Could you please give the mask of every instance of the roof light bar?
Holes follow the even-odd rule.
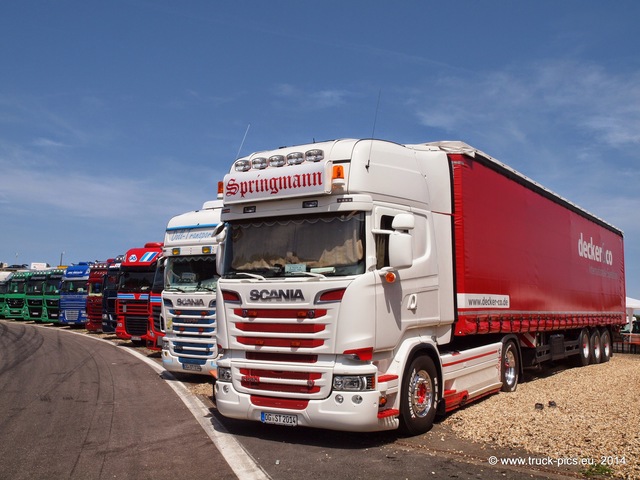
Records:
[[[242,159],[235,162],[234,167],[236,171],[240,172],[244,172],[248,171],[251,167],[250,161],[246,159]]]
[[[313,149],[306,152],[305,155],[306,160],[310,162],[316,162],[320,161],[324,159],[324,155],[322,150],[318,149]]]
[[[304,162],[304,154],[301,152],[294,152],[287,155],[287,163],[290,165],[295,165],[300,164]]]
[[[257,157],[252,160],[251,164],[254,169],[258,169],[260,170],[264,169],[268,166],[267,159],[264,157]]]
[[[257,157],[250,160],[245,158],[238,160],[234,163],[234,170],[238,172],[245,172],[253,169],[258,170],[262,170],[268,167],[281,167],[287,165],[298,165],[306,162],[318,162],[325,159],[323,150],[319,149],[312,149],[305,152],[291,152],[285,156],[280,154],[267,157]]]
[[[285,157],[282,155],[276,155],[269,157],[268,161],[270,166],[275,167],[280,167],[285,165],[286,163]]]

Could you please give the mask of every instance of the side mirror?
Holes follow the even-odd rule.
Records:
[[[398,269],[411,267],[413,262],[412,236],[410,234],[396,231],[390,234],[389,243],[389,261],[390,267]]]
[[[226,225],[223,223],[219,223],[214,230],[212,235],[215,239],[218,244],[222,244],[224,241],[226,237]]]
[[[413,215],[408,213],[397,214],[393,219],[392,224],[392,230],[412,230],[415,225],[415,219]]]
[[[390,234],[389,243],[389,263],[392,268],[407,268],[412,266],[413,258],[412,237],[409,232],[415,228],[415,219],[413,215],[409,213],[403,213],[395,216],[392,222],[392,227],[394,231]]]

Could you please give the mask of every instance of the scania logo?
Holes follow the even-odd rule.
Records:
[[[273,301],[271,300],[280,301],[296,301],[294,300],[304,301],[305,299],[301,290],[300,289],[274,290],[266,290],[268,289],[260,290],[250,290],[250,299],[253,301]]]
[[[197,299],[189,298],[182,299],[178,298],[177,301],[177,306],[188,307],[205,307],[204,300],[200,298]]]

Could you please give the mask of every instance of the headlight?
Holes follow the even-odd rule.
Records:
[[[345,375],[338,375],[333,377],[333,390],[342,391],[353,391],[372,390],[375,384],[374,375],[361,375],[357,376]]]
[[[229,368],[222,367],[218,367],[217,372],[217,381],[230,382],[231,382],[231,369]]]

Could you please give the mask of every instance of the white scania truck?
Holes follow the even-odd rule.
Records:
[[[166,325],[166,331],[163,341],[162,361],[165,369],[174,372],[192,373],[209,375],[211,370],[216,369],[215,359],[217,355],[216,336],[216,285],[219,276],[216,267],[217,243],[213,235],[220,222],[221,200],[206,201],[202,209],[185,213],[172,218],[167,225],[164,244],[165,278],[164,289],[162,293],[162,312]]]
[[[221,350],[214,393],[218,410],[224,416],[270,423],[367,432],[401,427],[408,435],[428,431],[437,412],[444,413],[493,392],[515,390],[524,367],[566,358],[580,365],[607,361],[611,355],[613,331],[625,323],[625,289],[622,232],[486,154],[459,141],[404,145],[384,141],[346,139],[259,152],[235,161],[224,180],[224,206],[221,218],[227,229],[219,235],[224,266],[218,284],[218,345]]]

